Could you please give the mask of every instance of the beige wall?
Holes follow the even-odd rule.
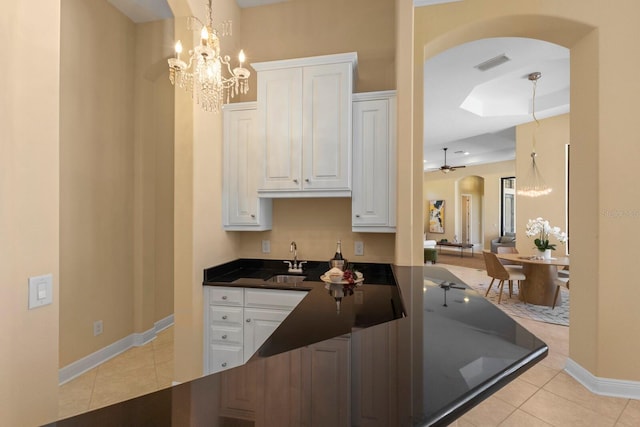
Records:
[[[134,125],[132,64],[135,58],[135,25],[106,1],[93,2],[92,7],[83,7],[83,0],[62,1],[61,31],[60,190],[60,270],[61,278],[60,301],[60,363],[62,367],[116,341],[133,332],[133,279]],[[93,325],[94,320],[104,320],[104,334],[93,337]]]
[[[355,86],[355,92],[395,89],[395,11],[394,2],[386,0],[296,0],[260,7],[242,9],[242,28],[241,41],[249,63],[348,52],[358,52],[358,76]],[[252,74],[251,92],[247,98],[255,101],[255,73]]]
[[[427,238],[437,240],[444,238],[452,241],[455,233],[460,238],[460,194],[467,193],[476,194],[481,203],[475,208],[481,208],[481,212],[475,211],[476,215],[482,218],[483,224],[479,225],[483,233],[479,241],[474,243],[483,243],[485,249],[490,249],[490,240],[500,235],[500,193],[501,178],[515,176],[516,172],[516,161],[507,161],[467,167],[445,175],[439,172],[425,172],[423,184],[424,228],[427,233]],[[434,234],[428,232],[428,202],[435,199],[445,200],[445,234]],[[465,178],[473,178],[471,188],[465,189],[464,184]],[[477,194],[481,191],[475,189],[480,186],[478,179],[483,179],[482,195]]]
[[[5,58],[0,86],[0,126],[2,133],[0,144],[0,323],[0,424],[10,426],[30,426],[43,424],[57,417],[58,326],[60,277],[59,272],[59,161],[59,124],[60,2],[38,0],[34,2],[1,2],[0,13],[3,17],[0,32]],[[28,311],[27,278],[49,273],[53,274],[53,304]]]
[[[257,233],[238,232],[242,246],[242,256],[252,258],[262,258],[286,260],[293,259],[290,250],[290,243],[295,240],[298,250],[298,260],[328,260],[334,255],[337,241],[342,240],[342,254],[351,262],[393,262],[394,256],[395,235],[388,233],[353,233],[351,227],[351,198],[325,198],[319,202],[306,199],[273,199],[273,230]],[[354,241],[363,241],[365,250],[363,256],[354,256]],[[271,254],[261,253],[261,243],[264,238],[271,241]]]
[[[154,323],[173,314],[173,220],[174,124],[172,119],[174,113],[174,89],[168,82],[168,72],[165,59],[172,54],[173,20],[165,20],[136,25],[135,79],[134,170],[134,295],[135,331],[140,332],[153,327]]]
[[[144,332],[153,327],[155,322],[173,313],[173,120],[166,120],[173,115],[173,92],[169,84],[164,58],[170,54],[173,26],[166,22],[136,25],[106,1],[92,2],[90,8],[85,1],[69,0],[62,3],[61,15],[60,144],[60,368],[136,332]],[[92,323],[97,320],[103,320],[104,334],[94,337]]]
[[[559,44],[571,49],[571,106],[570,129],[572,142],[570,179],[571,183],[570,217],[571,233],[572,282],[580,284],[572,289],[570,357],[595,376],[640,381],[640,373],[635,366],[636,355],[640,352],[640,341],[627,339],[640,333],[640,324],[634,303],[640,292],[630,279],[634,277],[635,233],[640,210],[640,199],[631,183],[635,181],[636,161],[640,153],[634,126],[635,101],[640,94],[640,88],[628,84],[636,80],[634,72],[640,62],[640,58],[627,55],[640,35],[637,17],[640,13],[640,3],[624,0],[611,5],[595,0],[539,1],[485,0],[481,2],[459,2],[416,9],[415,30],[415,44],[414,93],[422,93],[422,76],[424,60],[450,47],[479,38],[499,36],[515,36],[537,38]],[[398,103],[412,102],[414,110],[414,148],[420,150],[422,130],[422,100],[417,96],[412,101],[398,97]],[[626,325],[623,334],[620,325]]]
[[[175,317],[174,340],[175,344],[174,377],[176,381],[186,381],[202,375],[203,299],[202,279],[204,269],[237,258],[237,236],[223,231],[222,226],[220,201],[222,192],[222,123],[221,116],[202,111],[191,99],[189,94],[180,89],[175,90],[175,151],[174,176],[175,194],[174,243],[175,247],[174,270],[174,303]],[[192,46],[192,32],[187,29],[187,16],[194,14],[204,20],[202,4],[175,0],[170,3],[175,15],[175,37],[182,40],[185,46]],[[239,17],[239,10],[233,0],[219,1],[214,5],[216,19],[233,19],[237,24]],[[237,43],[238,32],[234,31],[234,36],[222,39],[234,47]],[[234,54],[227,51],[223,42],[223,53]]]

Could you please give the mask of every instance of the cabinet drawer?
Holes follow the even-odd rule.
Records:
[[[211,286],[209,290],[209,303],[216,305],[223,305],[242,306],[244,301],[243,298],[244,293],[242,288],[235,288],[225,287]]]
[[[241,326],[243,321],[243,309],[240,307],[231,307],[216,305],[212,305],[208,307],[209,313],[209,321],[213,324],[233,326]]]
[[[226,343],[236,345],[243,345],[243,331],[242,327],[230,327],[210,326],[210,333],[209,337],[211,343],[215,342]]]
[[[239,366],[243,363],[243,350],[241,346],[210,345],[210,354],[208,366],[209,368],[209,373],[213,373]]]
[[[273,289],[245,289],[245,307],[273,308],[287,310],[293,310],[304,297],[306,296],[307,292],[303,291],[275,290]]]

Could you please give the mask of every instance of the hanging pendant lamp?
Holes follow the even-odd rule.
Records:
[[[520,181],[524,184],[516,191],[518,195],[529,197],[537,197],[546,195],[552,192],[552,188],[546,184],[536,164],[536,134],[539,126],[539,122],[536,117],[535,112],[535,100],[537,81],[541,76],[541,72],[534,72],[528,75],[528,79],[532,82],[533,86],[532,109],[532,115],[536,125],[533,134],[532,141],[531,164],[528,170],[526,177]]]

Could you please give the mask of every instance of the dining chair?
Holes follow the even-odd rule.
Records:
[[[558,270],[558,276],[564,278],[568,279],[570,275],[570,270],[569,266],[565,266],[564,268]]]
[[[519,252],[515,247],[501,246],[500,246],[496,248],[498,254],[505,253],[518,254]],[[522,270],[521,269],[523,268],[521,264],[518,264],[514,262],[516,261],[506,260],[498,258],[500,263],[506,266],[518,269]]]
[[[556,308],[555,307],[559,292],[560,292],[561,287],[565,287],[568,291],[570,286],[569,282],[570,282],[569,278],[568,278],[559,277],[554,280],[554,284],[556,285],[556,290],[554,296],[552,305],[552,309]]]
[[[499,291],[498,304],[500,304],[504,286],[504,282],[508,280],[509,292],[509,297],[512,297],[513,285],[513,280],[518,281],[519,290],[522,294],[523,300],[526,305],[526,299],[525,290],[520,281],[525,280],[526,276],[521,270],[505,266],[501,263],[495,254],[488,250],[483,250],[483,254],[488,276],[493,278],[485,294],[486,297],[496,279],[499,280]]]

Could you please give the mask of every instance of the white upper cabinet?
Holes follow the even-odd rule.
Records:
[[[242,103],[228,104],[224,106],[223,139],[223,192],[222,197],[223,219],[223,229],[233,231],[253,231],[270,230],[272,223],[272,203],[270,199],[258,199],[257,188],[260,160],[256,145],[257,111],[255,102]]]
[[[351,197],[351,130],[353,78],[357,57],[355,53],[258,63],[251,66],[258,71],[258,141],[263,161],[261,175],[258,184],[258,193],[264,197]]]
[[[395,232],[396,218],[396,106],[395,91],[386,91],[357,94],[353,97],[353,158],[352,230],[356,232]]]

